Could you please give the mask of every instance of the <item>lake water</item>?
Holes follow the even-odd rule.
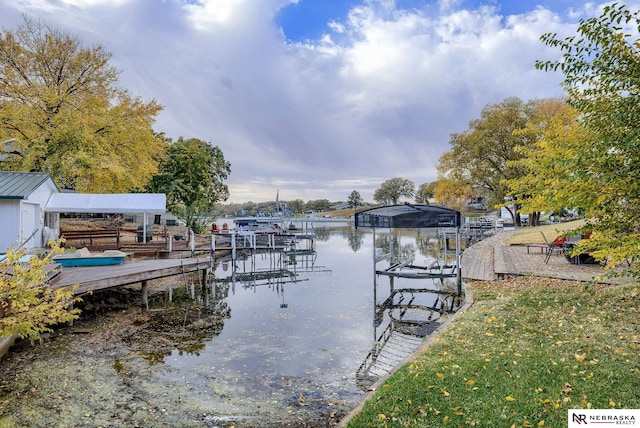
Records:
[[[74,386],[79,392],[96,391],[111,398],[107,400],[90,400],[71,395],[64,406],[47,416],[26,401],[16,405],[16,384],[3,385],[4,417],[11,411],[18,422],[30,413],[37,426],[229,426],[241,427],[310,426],[332,426],[359,402],[374,381],[396,365],[422,342],[422,337],[437,327],[439,312],[457,308],[460,300],[454,297],[454,280],[420,280],[373,275],[373,236],[370,230],[354,230],[350,225],[326,223],[315,227],[315,242],[301,241],[287,253],[278,252],[251,254],[236,260],[218,261],[212,281],[198,297],[197,311],[178,319],[162,319],[163,300],[152,301],[152,314],[160,330],[167,324],[197,326],[202,333],[196,342],[154,355],[148,352],[134,352],[130,355],[106,358],[103,352],[79,354],[73,351],[74,337],[68,335],[66,347],[40,347],[30,352],[40,352],[32,367],[36,372],[40,364],[60,373],[51,382]],[[414,260],[414,264],[442,266],[436,258],[452,257],[434,231],[412,231],[395,234],[376,233],[376,247],[395,254],[396,262]],[[87,377],[69,367],[92,367]],[[178,301],[181,288],[179,279],[172,293]],[[15,383],[26,384],[29,376],[16,376]],[[388,266],[389,262],[380,262],[377,267]],[[43,384],[38,390],[43,395],[46,388]],[[197,305],[188,300],[181,305]],[[57,397],[48,397],[54,402],[61,400]]]

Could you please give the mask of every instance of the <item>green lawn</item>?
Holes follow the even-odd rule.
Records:
[[[411,363],[405,366],[381,386],[356,417],[348,423],[347,427],[448,427],[471,426],[494,427],[567,427],[567,409],[576,408],[640,408],[640,315],[640,285],[632,285],[613,287],[539,278],[517,278],[502,281],[470,284],[476,303],[457,319]]]
[[[585,220],[576,220],[571,222],[557,223],[533,227],[520,227],[510,236],[509,244],[514,245],[533,243],[544,243],[544,240],[540,232],[542,231],[548,240],[552,241],[560,235],[566,232],[578,229],[585,224]]]

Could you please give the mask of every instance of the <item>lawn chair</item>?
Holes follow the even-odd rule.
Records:
[[[530,248],[539,248],[541,254],[545,252],[548,248],[548,244],[542,243],[527,243],[529,244],[525,244],[527,249],[527,253],[530,253]]]
[[[548,264],[551,256],[554,252],[557,254],[563,254],[565,249],[565,244],[567,240],[567,237],[557,238],[551,242],[548,241],[546,237],[542,231],[540,232],[545,242],[547,249],[546,248],[545,264]]]

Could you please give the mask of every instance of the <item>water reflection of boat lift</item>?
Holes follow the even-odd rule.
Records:
[[[297,278],[297,274],[287,269],[277,269],[275,270],[260,270],[249,272],[237,272],[225,278],[216,278],[213,280],[217,283],[241,283],[244,288],[251,288],[257,286],[277,284],[301,282],[308,279],[303,279]]]
[[[447,290],[443,290],[420,288],[405,288],[392,290],[386,300],[379,304],[376,303],[376,310],[374,318],[374,327],[379,326],[382,322],[385,311],[389,311],[389,316],[394,319],[393,311],[397,310],[401,311],[400,316],[394,318],[401,321],[407,310],[413,309],[424,311],[429,313],[428,317],[423,321],[429,322],[442,315],[455,312],[460,301],[455,294]],[[415,304],[416,294],[427,293],[436,295],[435,301],[430,305]],[[408,302],[405,303],[405,295],[408,295]],[[395,301],[398,296],[398,302]]]
[[[437,206],[405,204],[376,208],[356,213],[355,226],[373,228],[374,251],[373,256],[374,293],[373,346],[356,372],[356,385],[366,391],[381,377],[391,372],[423,342],[423,338],[432,333],[440,324],[442,315],[455,311],[461,305],[462,287],[460,267],[460,236],[461,216],[460,212]],[[448,249],[448,240],[450,236],[455,236],[455,264],[446,263],[446,251],[443,255],[442,261],[436,259],[429,264],[423,266],[415,264],[413,260],[396,261],[393,247],[387,253],[376,247],[376,228],[391,231],[395,228],[438,228],[438,235],[445,240],[443,248]],[[378,303],[378,276],[389,277],[389,295],[382,303]],[[405,287],[401,288],[396,287],[395,281],[414,280],[431,281],[430,286]],[[435,295],[434,303],[427,304],[417,301],[420,296]],[[383,261],[389,261],[389,266],[384,269],[378,269],[377,264]],[[386,318],[387,325],[379,335],[378,328],[382,326]],[[454,280],[453,287],[450,280]]]
[[[413,264],[413,262],[405,262],[403,263],[396,263],[383,270],[376,270],[376,275],[383,275],[391,277],[404,278],[429,279],[458,278],[457,265],[441,264],[432,264],[428,266],[422,266]]]
[[[455,312],[462,305],[462,298],[456,294],[453,290],[431,289],[420,288],[416,289],[405,288],[393,290],[388,298],[379,304],[375,305],[373,340],[372,348],[356,372],[356,385],[363,390],[367,390],[379,379],[392,371],[423,343],[424,338],[434,332],[440,325],[444,314]],[[432,304],[419,304],[418,299],[427,295],[432,295],[436,297]],[[381,326],[385,327],[378,333]]]
[[[229,276],[222,278],[215,278],[214,281],[218,283],[231,283],[231,292],[235,294],[236,283],[240,284],[244,289],[252,289],[256,291],[259,286],[268,286],[274,290],[283,297],[283,301],[280,305],[281,308],[287,308],[288,304],[284,302],[284,284],[296,283],[309,280],[299,277],[303,274],[306,275],[314,273],[331,273],[330,269],[315,264],[317,253],[314,248],[297,248],[297,246],[289,246],[285,248],[274,248],[266,250],[260,250],[236,254],[232,254],[231,258],[221,260],[224,272],[229,270],[228,262],[232,263]],[[225,262],[228,267],[224,270]]]

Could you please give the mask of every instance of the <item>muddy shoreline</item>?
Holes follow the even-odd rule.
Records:
[[[85,297],[83,318],[72,326],[58,328],[38,345],[20,339],[0,361],[3,373],[0,383],[0,425],[21,427],[80,426],[126,427],[139,426],[193,427],[200,426],[231,427],[322,427],[335,426],[353,403],[328,402],[322,395],[315,397],[307,379],[238,379],[234,384],[209,374],[197,378],[198,386],[186,381],[181,383],[172,378],[172,368],[163,363],[173,353],[197,355],[207,341],[221,331],[230,310],[223,301],[205,307],[177,293],[174,303],[168,305],[158,287],[154,296],[155,306],[148,313],[140,309],[140,295],[135,288],[112,291]],[[268,389],[271,397],[255,396],[263,389]]]

